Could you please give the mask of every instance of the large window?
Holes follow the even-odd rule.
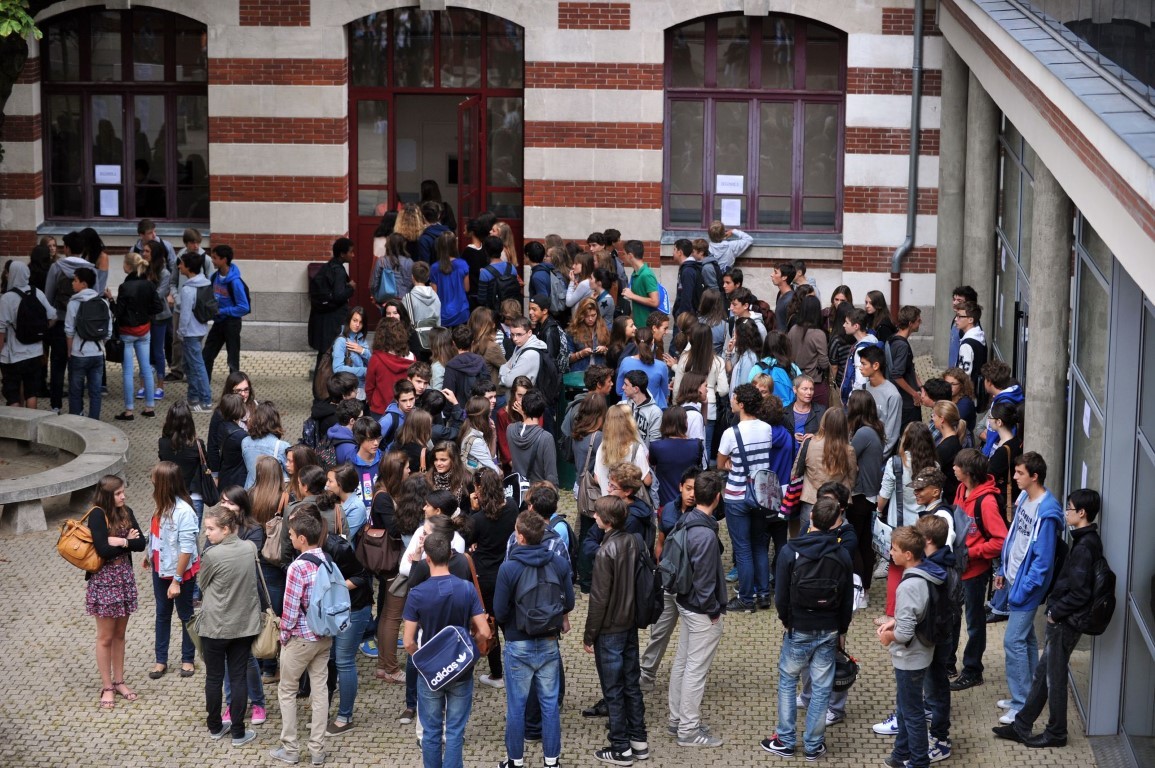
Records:
[[[666,84],[665,227],[700,231],[714,219],[751,231],[837,233],[842,227],[842,167],[845,91],[845,35],[824,25],[785,15],[756,16],[726,15],[686,23],[667,32]]]
[[[44,27],[42,88],[46,168],[46,214],[48,219],[208,219],[208,168],[206,27],[176,14],[146,9],[82,11],[51,20]]]
[[[1022,382],[1026,369],[1029,305],[1030,296],[1028,278],[1030,269],[1033,210],[1033,178],[1030,172],[1034,162],[1034,152],[1010,120],[1005,118],[1000,138],[1001,158],[997,236],[999,252],[996,268],[996,293],[993,312],[987,307],[983,326],[994,329],[993,344],[996,356],[1010,364]]]

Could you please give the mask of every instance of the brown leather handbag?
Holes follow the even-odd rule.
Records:
[[[492,614],[485,605],[473,559],[469,554],[462,555],[467,558],[469,563],[473,582],[479,599],[485,612],[486,622],[489,629],[489,639],[479,638],[471,622],[470,630],[478,649],[479,655],[488,655],[498,642],[496,622]]]
[[[363,527],[358,535],[354,553],[358,560],[366,569],[378,576],[397,574],[405,547],[400,537],[391,535],[383,528],[375,528],[368,524]]]
[[[276,514],[265,523],[266,539],[259,554],[270,564],[276,566],[283,565],[282,535],[285,522],[283,514],[288,500],[288,492],[284,491],[281,497]]]
[[[103,565],[103,561],[96,551],[90,529],[85,524],[90,514],[97,508],[92,506],[80,521],[68,519],[61,526],[57,546],[58,553],[67,561],[73,565],[89,573],[93,573],[99,570]]]

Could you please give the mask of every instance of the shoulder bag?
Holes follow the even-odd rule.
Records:
[[[257,570],[265,606],[264,610],[261,615],[261,626],[257,636],[253,640],[251,648],[252,655],[258,659],[271,659],[276,658],[279,647],[280,619],[273,610],[270,597],[258,556],[257,561]]]
[[[900,456],[896,455],[890,459],[895,482],[885,521],[877,515],[873,515],[872,541],[875,552],[880,559],[889,562],[891,542],[894,529],[902,524],[903,506],[903,464]]]
[[[497,627],[494,617],[485,604],[483,594],[480,587],[473,558],[467,553],[463,555],[468,560],[471,572],[472,580],[483,608],[490,635],[488,640],[478,638],[471,625],[470,630],[478,649],[480,655],[488,655],[498,642]]]
[[[390,535],[386,529],[371,527],[371,521],[362,528],[357,540],[355,551],[357,559],[368,570],[378,576],[386,576],[397,573],[405,547],[400,537]],[[378,491],[374,498],[384,491]]]
[[[96,552],[91,532],[86,523],[89,516],[97,507],[91,507],[79,521],[71,519],[65,520],[60,529],[60,533],[56,547],[59,554],[69,563],[89,573],[93,573],[99,570],[103,565],[103,560]]]
[[[751,470],[751,463],[746,452],[739,425],[735,425],[733,429],[738,453],[742,460],[743,471],[746,475],[744,501],[752,505],[751,513],[761,515],[770,520],[780,516],[783,496],[783,489],[775,473],[769,469]]]
[[[276,566],[283,565],[282,535],[284,523],[283,513],[288,499],[288,491],[283,491],[276,514],[265,523],[266,540],[260,552],[261,557],[270,564]]]
[[[801,499],[806,471],[806,459],[809,443],[812,438],[808,436],[803,440],[792,471],[792,476],[785,489],[781,506],[781,518],[786,519],[793,519],[798,517],[801,509]]]
[[[576,499],[577,509],[582,516],[592,517],[594,512],[594,503],[602,494],[596,479],[590,470],[591,460],[596,452],[593,439],[591,440],[581,472],[578,478],[578,490]]]
[[[213,476],[210,468],[207,463],[201,441],[195,439],[199,460],[199,468],[200,492],[205,508],[216,506],[220,500],[220,495],[216,480]]]

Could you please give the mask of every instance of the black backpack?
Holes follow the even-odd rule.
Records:
[[[690,298],[691,307],[690,311],[696,314],[703,294],[705,289],[705,284],[702,278],[703,264],[695,260],[683,262],[679,269],[678,280],[678,285],[680,289],[682,285],[682,271],[688,269],[696,273]]]
[[[1116,607],[1115,591],[1116,587],[1116,577],[1104,556],[1100,555],[1094,562],[1092,568],[1093,575],[1091,597],[1089,606],[1085,611],[1074,614],[1068,618],[1068,624],[1083,634],[1097,636],[1103,634],[1109,625]]]
[[[709,527],[706,523],[699,519],[685,524],[681,519],[665,539],[659,568],[662,578],[662,583],[664,590],[678,596],[689,594],[693,587],[693,567],[687,546],[688,530],[693,527]]]
[[[81,340],[101,342],[109,338],[111,330],[111,318],[108,305],[102,297],[93,297],[80,303],[75,318],[75,333]]]
[[[555,399],[559,398],[561,392],[562,382],[555,360],[550,357],[548,349],[535,349],[539,357],[539,364],[535,387],[550,398]]]
[[[952,578],[957,581],[957,575],[951,569],[947,569],[947,577],[942,584],[936,585],[927,580],[928,600],[923,617],[916,625],[915,635],[923,643],[932,647],[950,640],[959,616],[960,606],[958,602],[951,599],[952,589]],[[902,581],[912,578],[923,578],[907,570],[902,577]]]
[[[834,549],[817,558],[809,558],[796,551],[794,567],[791,573],[790,588],[790,602],[791,624],[795,623],[794,617],[800,615],[829,614],[837,610],[848,596],[840,593],[840,587],[845,577],[846,567],[837,557],[839,549]]]
[[[72,285],[72,275],[68,275],[61,271],[57,278],[53,300],[53,305],[58,311],[58,315],[66,312],[69,301],[75,292]]]
[[[565,613],[564,588],[553,568],[548,564],[543,566],[523,568],[514,589],[515,604],[514,621],[516,628],[530,637],[541,637],[559,634],[562,627]]]
[[[635,565],[635,628],[645,629],[657,622],[663,611],[665,603],[661,577],[658,570],[658,565],[641,535],[635,534],[638,545],[638,555]]]
[[[20,343],[28,345],[39,343],[44,340],[48,327],[47,311],[36,294],[36,288],[29,287],[26,292],[15,288],[11,290],[21,297],[16,313],[15,336]]]
[[[197,286],[195,299],[193,307],[193,316],[198,322],[207,323],[214,320],[219,310],[219,302],[216,297],[213,284]]]
[[[484,271],[488,273],[492,279],[486,283],[488,296],[484,306],[499,312],[501,302],[507,299],[521,300],[521,286],[518,280],[516,267],[511,264],[506,263],[507,271],[503,273],[492,264],[485,267]]]
[[[316,442],[315,449],[320,466],[327,472],[333,469],[338,465],[337,456],[337,448],[342,445],[351,444],[355,442],[348,438],[340,438],[334,439],[326,435],[320,437]]]

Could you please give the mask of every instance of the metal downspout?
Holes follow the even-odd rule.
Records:
[[[915,234],[917,209],[918,177],[919,136],[921,125],[921,105],[923,58],[924,0],[915,0],[914,10],[912,80],[908,192],[906,237],[892,255],[890,281],[891,286],[890,304],[892,316],[896,314],[900,301],[901,267],[903,259],[913,249]]]

